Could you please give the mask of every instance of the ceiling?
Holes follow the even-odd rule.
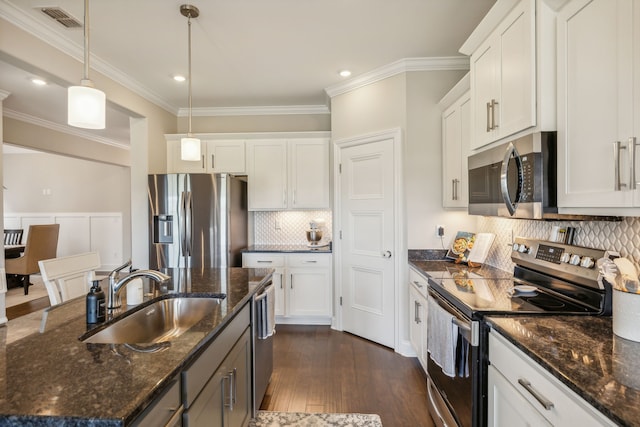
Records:
[[[200,16],[192,20],[192,68],[193,108],[200,109],[258,107],[328,107],[325,89],[346,82],[337,72],[344,69],[352,70],[351,79],[404,58],[421,58],[459,56],[458,49],[496,0],[193,0],[192,4],[199,8]],[[187,19],[179,13],[184,0],[92,0],[90,6],[92,68],[104,73],[158,105],[176,114],[187,106],[187,83],[177,83],[171,77],[176,74],[188,75]],[[3,103],[7,109],[64,125],[66,121],[66,82],[55,82],[41,88],[32,85],[25,74],[42,73],[19,64],[9,64],[0,58],[0,88],[12,93]],[[0,0],[0,15],[26,28],[70,54],[82,59],[83,29],[67,29],[41,12],[40,7],[58,6],[82,24],[84,2],[80,0]],[[109,108],[106,131],[86,131],[98,136],[126,143],[128,139],[128,114]]]

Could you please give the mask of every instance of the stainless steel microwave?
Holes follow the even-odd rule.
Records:
[[[469,201],[468,208],[469,214],[517,218],[538,219],[557,218],[557,171],[556,148],[556,132],[537,132],[516,139],[491,149],[469,156],[468,161],[468,181]]]

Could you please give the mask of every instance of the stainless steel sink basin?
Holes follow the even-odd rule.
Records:
[[[166,342],[179,336],[201,320],[217,306],[223,298],[207,297],[175,297],[157,301],[145,307],[115,321],[105,328],[81,340],[86,343],[133,344]]]

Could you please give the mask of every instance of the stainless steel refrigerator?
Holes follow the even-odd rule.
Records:
[[[242,267],[241,250],[247,246],[247,187],[245,179],[227,174],[156,174],[148,176],[148,190],[150,214],[150,268],[155,269],[188,267],[195,268],[230,267]]]

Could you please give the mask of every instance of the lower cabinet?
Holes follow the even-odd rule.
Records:
[[[426,296],[427,288],[427,280],[410,267],[409,272],[409,285],[410,303],[409,310],[410,316],[409,320],[410,324],[410,341],[420,363],[425,373],[427,369],[427,300]]]
[[[157,426],[173,427],[182,426],[181,419],[183,411],[181,404],[180,393],[180,381],[174,380],[165,392],[159,397],[131,424],[136,427],[159,427]]]
[[[273,282],[276,289],[276,300],[275,305],[276,323],[303,324],[330,324],[332,316],[332,276],[331,253],[254,253],[243,253],[243,267],[250,268],[274,268]]]
[[[182,419],[183,426],[187,427],[210,426],[239,427],[248,425],[251,418],[251,335],[249,305],[247,305],[191,365],[182,372],[182,399],[185,410]]]
[[[488,426],[548,426],[552,425],[561,426],[575,425],[580,426],[614,426],[615,424],[598,411],[503,337],[492,330],[489,337],[489,356],[490,364],[488,372]]]

